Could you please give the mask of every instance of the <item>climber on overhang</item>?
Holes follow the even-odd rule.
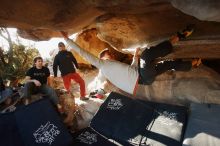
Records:
[[[103,60],[98,58],[89,52],[80,47],[74,42],[69,38],[66,32],[60,31],[66,41],[72,49],[84,58],[93,65],[100,69],[103,75],[113,84],[120,89],[128,93],[135,95],[138,84],[147,85],[151,85],[155,79],[156,76],[165,72],[173,69],[179,71],[189,71],[194,64],[199,65],[200,59],[192,62],[190,61],[175,60],[169,61],[163,61],[158,63],[154,63],[156,58],[165,56],[173,51],[173,46],[171,46],[180,40],[184,39],[189,36],[193,32],[193,28],[187,26],[187,28],[173,36],[169,40],[161,42],[157,45],[144,50],[141,54],[139,59],[138,57],[139,49],[136,50],[133,60],[132,64],[128,65],[115,60]],[[138,64],[138,60],[140,60],[139,66]]]

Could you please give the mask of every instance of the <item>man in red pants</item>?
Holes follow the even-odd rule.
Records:
[[[75,58],[71,52],[66,50],[65,46],[63,42],[58,42],[59,52],[55,57],[53,65],[54,77],[57,77],[57,68],[58,66],[60,71],[63,79],[64,85],[67,91],[70,92],[71,81],[72,79],[80,85],[80,99],[83,100],[87,100],[89,99],[85,97],[86,93],[85,87],[85,83],[84,81],[76,71],[75,68],[79,69],[78,68],[78,64]]]

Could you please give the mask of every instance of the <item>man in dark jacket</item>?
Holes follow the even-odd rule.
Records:
[[[43,65],[43,61],[42,57],[35,57],[34,60],[34,66],[27,71],[26,74],[25,80],[24,93],[21,97],[25,100],[25,104],[28,104],[28,98],[31,98],[31,95],[39,93],[45,94],[45,96],[49,98],[55,105],[57,105],[58,110],[60,110],[62,108],[60,104],[59,105],[59,100],[57,95],[54,89],[47,85],[47,80],[50,75],[50,72],[48,68],[44,66]]]
[[[86,93],[85,87],[85,83],[84,81],[76,71],[75,68],[79,69],[78,68],[78,64],[75,58],[71,52],[66,50],[65,46],[63,42],[58,42],[59,52],[55,57],[53,65],[54,76],[56,79],[57,75],[57,68],[59,65],[59,69],[61,73],[61,75],[63,79],[64,85],[67,91],[70,92],[70,88],[71,82],[72,79],[80,85],[80,98],[81,100],[85,100],[89,99],[85,97]]]

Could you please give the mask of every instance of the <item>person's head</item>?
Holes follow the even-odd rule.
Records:
[[[58,45],[59,50],[62,51],[60,50],[65,50],[65,44],[63,42],[59,42]]]
[[[102,50],[99,54],[99,58],[105,60],[109,60],[107,59],[112,60],[114,59],[114,57],[111,53],[107,47],[106,49]]]
[[[39,57],[35,57],[34,60],[34,66],[37,68],[41,69],[43,65],[43,61],[42,57],[38,56]]]

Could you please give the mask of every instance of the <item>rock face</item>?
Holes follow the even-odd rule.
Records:
[[[14,0],[13,2],[6,0],[2,0],[0,7],[0,26],[15,27],[19,29],[19,34],[23,37],[35,40],[47,40],[53,37],[60,36],[58,32],[60,30],[64,30],[70,33],[74,33],[91,28],[97,28],[99,38],[116,48],[120,51],[124,48],[130,48],[139,45],[143,46],[149,43],[157,40],[166,38],[177,31],[183,28],[190,23],[196,24],[196,31],[193,36],[193,39],[202,39],[219,38],[220,34],[220,2],[216,0],[203,0],[199,1],[195,0],[147,0],[149,1],[139,0],[134,1],[130,0],[111,1],[99,0],[83,0],[79,1],[75,0],[70,1],[66,0],[62,1],[58,0],[41,0],[37,1],[33,0]]]
[[[131,96],[131,98],[137,98],[143,100],[148,100],[152,101],[176,104],[189,104],[190,102],[205,103],[211,103],[220,104],[220,78],[219,74],[218,74],[209,68],[205,66],[201,66],[198,68],[196,68],[186,72],[177,71],[175,72],[169,72],[159,75],[154,82],[150,85],[139,85],[138,89],[137,90],[137,97]]]
[[[103,41],[100,40],[97,36],[97,31],[94,27],[93,29],[88,29],[79,34],[76,38],[75,42],[81,46],[79,47],[81,47],[92,53],[94,55],[98,57],[99,53],[103,50],[107,48],[108,48],[113,55],[114,55],[115,59],[122,62],[129,63],[131,62],[132,56],[127,54],[124,54],[118,51],[111,46],[107,43]],[[89,63],[85,60],[80,56],[77,53],[73,52],[73,53],[76,58],[78,62],[83,63]]]
[[[78,45],[80,45],[80,47],[84,48],[88,51],[92,53],[94,55],[98,57],[98,55],[102,50],[106,48],[111,48],[109,49],[113,48],[108,44],[104,42],[99,39],[98,40],[97,33],[96,29],[89,29],[87,30],[86,30],[79,34],[76,38],[76,40],[75,40]],[[77,61],[78,61],[82,63],[89,63],[81,57],[76,53],[73,52],[74,56],[76,56]]]
[[[93,6],[92,7],[90,2],[86,3],[86,1],[67,1],[69,0],[64,1],[54,0],[55,1],[45,0],[36,1],[34,0],[16,0],[12,2],[6,0],[2,0],[0,8],[0,26],[15,27],[24,31],[31,32],[32,37],[28,37],[37,40],[44,40],[48,39],[53,36],[57,36],[59,34],[54,32],[50,34],[46,32],[50,31],[67,30],[71,32],[77,32],[89,24],[93,22],[96,17],[100,16],[103,12],[100,11]],[[47,35],[44,34],[45,31]]]
[[[199,0],[201,1],[193,0],[185,0],[181,1],[177,0],[171,0],[172,5],[176,8],[180,10],[189,15],[191,15],[195,17],[200,20],[211,21],[213,21],[220,22],[220,17],[219,13],[220,1],[216,0]]]

